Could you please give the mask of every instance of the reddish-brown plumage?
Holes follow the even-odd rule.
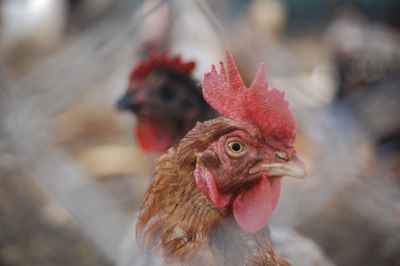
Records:
[[[169,260],[182,262],[189,265],[289,265],[274,253],[267,231],[267,223],[278,201],[282,175],[304,176],[304,166],[298,158],[292,145],[295,135],[295,124],[287,103],[280,92],[268,89],[264,76],[260,72],[251,88],[247,89],[242,82],[230,54],[228,52],[229,82],[222,65],[221,74],[213,70],[205,76],[204,87],[205,98],[215,108],[228,118],[223,117],[197,124],[181,141],[176,148],[172,148],[160,158],[155,171],[155,178],[147,191],[140,212],[137,227],[137,236],[147,245],[153,246]],[[250,104],[250,97],[256,97],[254,106],[242,106],[239,104]],[[268,129],[268,123],[273,127]]]

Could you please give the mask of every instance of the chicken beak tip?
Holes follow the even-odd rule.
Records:
[[[124,110],[128,108],[130,104],[130,100],[128,96],[126,95],[125,95],[118,99],[118,102],[117,100],[116,105],[117,109],[122,110]]]
[[[249,174],[253,174],[264,171],[268,171],[270,176],[286,176],[301,179],[307,176],[307,171],[304,163],[296,156],[296,157],[291,160],[287,162],[279,163],[265,163],[261,165],[257,166],[254,167],[249,170]]]

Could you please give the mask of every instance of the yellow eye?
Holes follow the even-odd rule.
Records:
[[[241,153],[244,149],[244,144],[240,143],[242,142],[235,141],[233,141],[228,143],[228,147],[229,151],[233,154],[237,154],[236,155]]]

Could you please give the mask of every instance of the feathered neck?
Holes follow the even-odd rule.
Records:
[[[145,198],[140,210],[137,228],[137,236],[141,236],[144,244],[157,246],[166,257],[177,258],[190,257],[189,254],[197,250],[211,231],[224,215],[200,190],[196,184],[193,175],[196,162],[196,154],[205,150],[209,144],[224,134],[236,128],[226,119],[221,117],[207,122],[197,124],[194,129],[189,132],[176,149],[172,148],[160,158],[155,171],[155,178],[146,193]]]
[[[230,213],[222,211],[216,207],[208,197],[197,187],[193,174],[197,158],[197,154],[205,150],[214,141],[222,135],[237,129],[230,119],[222,117],[202,123],[199,123],[189,132],[176,149],[172,148],[160,158],[155,171],[155,178],[146,193],[145,198],[140,210],[136,231],[138,240],[148,246],[154,247],[169,261],[179,261],[188,265],[244,265],[244,261],[248,265],[288,265],[273,252],[267,228],[264,232],[253,234],[242,231],[233,219],[230,219]],[[265,264],[266,260],[269,264]]]

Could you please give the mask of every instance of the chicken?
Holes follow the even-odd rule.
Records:
[[[345,17],[334,21],[327,31],[325,40],[333,55],[338,75],[337,102],[350,104],[352,109],[364,124],[367,129],[371,132],[379,152],[383,154],[398,154],[400,150],[400,122],[397,116],[400,104],[398,88],[400,84],[400,67],[399,32],[383,24],[367,22],[359,19]],[[343,39],[348,40],[343,43]]]
[[[197,121],[203,121],[216,116],[216,114],[204,100],[202,96],[200,87],[196,81],[190,76],[195,67],[194,61],[184,62],[183,63],[180,56],[171,57],[166,53],[151,53],[148,58],[138,63],[133,69],[130,75],[128,88],[126,93],[118,102],[118,108],[132,111],[136,116],[138,121],[135,130],[135,134],[139,145],[143,150],[158,153],[163,153],[170,147],[177,142],[194,126]]]
[[[67,25],[67,9],[68,5],[65,1],[49,0],[34,0],[18,1],[6,0],[0,2],[0,33],[1,37],[0,39],[1,49],[5,56],[15,55],[20,54],[24,47],[29,52],[43,52],[55,47],[62,39],[64,31]]]
[[[177,147],[172,147],[160,158],[155,171],[155,177],[147,191],[139,213],[136,231],[138,241],[149,247],[154,248],[170,262],[185,263],[191,265],[289,265],[286,261],[276,255],[273,250],[268,231],[268,222],[279,198],[282,176],[290,176],[300,178],[306,175],[305,166],[297,156],[293,145],[296,133],[295,121],[282,92],[268,88],[264,72],[264,65],[261,66],[252,85],[247,89],[243,83],[232,56],[228,51],[227,56],[228,76],[221,61],[219,74],[213,65],[211,72],[205,74],[203,85],[203,93],[205,100],[224,116],[198,124],[181,140]]]

